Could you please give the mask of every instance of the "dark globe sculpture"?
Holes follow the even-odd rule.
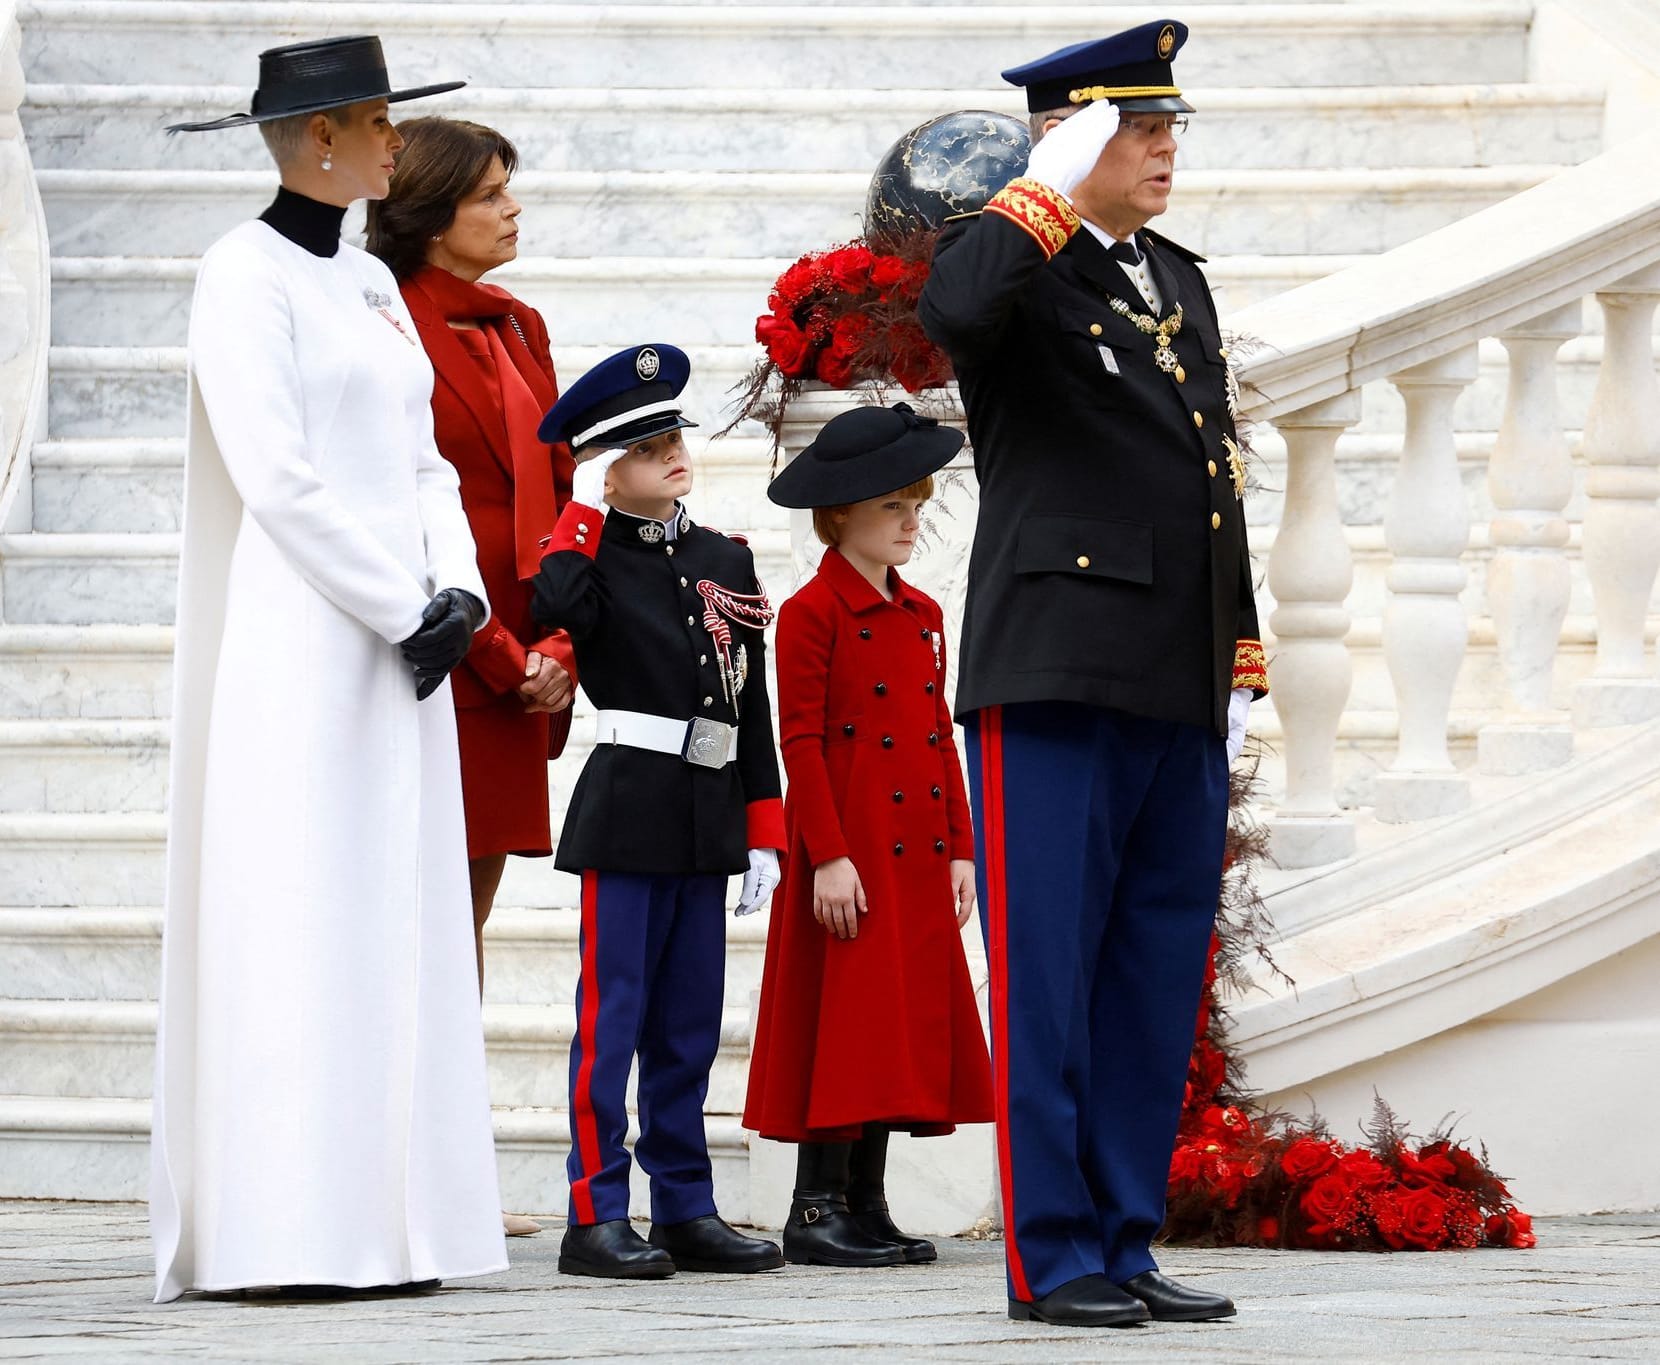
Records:
[[[1028,126],[1018,118],[990,111],[972,110],[939,115],[901,136],[883,156],[869,187],[865,219],[866,236],[875,239],[902,237],[923,229],[937,229],[951,216],[978,211],[1008,182],[1024,171],[1031,147]]]

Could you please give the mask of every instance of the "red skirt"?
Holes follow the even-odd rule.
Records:
[[[503,854],[537,857],[551,856],[548,774],[549,715],[527,712],[517,695],[508,695],[487,706],[457,708],[456,715],[469,860]]]

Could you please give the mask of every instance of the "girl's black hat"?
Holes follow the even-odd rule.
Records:
[[[915,483],[943,468],[964,445],[964,434],[931,418],[919,415],[903,401],[890,407],[867,406],[840,413],[823,426],[816,439],[771,482],[767,491],[770,500],[783,507],[802,509],[850,504],[874,498]]]

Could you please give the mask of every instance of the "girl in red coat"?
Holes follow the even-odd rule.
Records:
[[[779,610],[776,648],[781,746],[788,779],[786,876],[772,916],[744,1123],[767,1138],[800,1143],[796,1189],[782,1244],[792,1263],[869,1267],[935,1260],[933,1244],[899,1232],[888,1215],[883,1178],[890,1130],[933,1136],[994,1118],[988,1058],[960,934],[974,905],[973,840],[947,699],[942,614],[935,601],[905,583],[892,568],[909,562],[933,475],[961,448],[962,435],[900,405],[858,409],[836,416],[769,487],[769,498],[783,506],[814,509],[814,528],[827,547],[818,573]]]

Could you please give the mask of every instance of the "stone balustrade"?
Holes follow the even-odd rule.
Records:
[[[1441,231],[1236,315],[1233,327],[1260,344],[1241,368],[1249,418],[1275,426],[1287,449],[1285,509],[1268,562],[1270,679],[1283,738],[1284,783],[1269,821],[1275,860],[1290,869],[1346,860],[1355,853],[1355,814],[1342,808],[1336,774],[1339,726],[1352,684],[1348,599],[1354,567],[1337,500],[1334,453],[1339,435],[1359,420],[1364,385],[1386,379],[1406,404],[1405,435],[1384,528],[1388,557],[1382,641],[1398,720],[1398,750],[1375,784],[1374,813],[1383,822],[1405,823],[1454,813],[1471,802],[1471,777],[1453,767],[1448,748],[1453,691],[1476,613],[1489,616],[1507,695],[1477,736],[1477,773],[1517,776],[1561,767],[1574,755],[1576,729],[1635,724],[1660,714],[1660,681],[1644,644],[1660,554],[1660,391],[1655,369],[1654,314],[1660,299],[1660,190],[1649,171],[1660,153],[1660,139],[1631,142]],[[1595,604],[1597,667],[1574,688],[1572,712],[1552,706],[1557,658],[1570,599],[1569,519],[1576,467],[1557,404],[1556,353],[1583,333],[1586,296],[1594,296],[1603,316],[1603,353],[1580,450],[1588,472],[1580,552]],[[1475,344],[1490,337],[1501,341],[1510,362],[1502,422],[1487,466],[1492,513],[1484,608],[1465,601],[1471,521],[1454,445],[1453,405],[1476,377]]]
[[[47,242],[43,212],[19,116],[25,86],[20,58],[21,38],[14,0],[0,0],[0,531],[7,529],[13,508],[28,488],[28,448],[45,405],[48,275]]]

